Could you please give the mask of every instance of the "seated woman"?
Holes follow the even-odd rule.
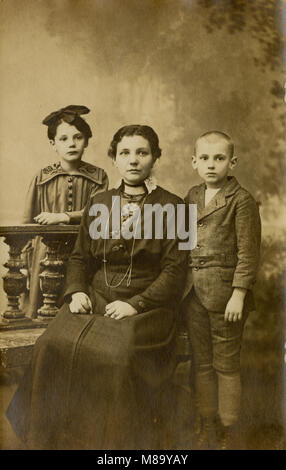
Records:
[[[178,250],[178,237],[167,237],[167,219],[164,214],[162,237],[156,237],[153,230],[149,238],[130,237],[126,236],[126,227],[136,212],[141,210],[141,221],[138,217],[135,225],[141,224],[142,234],[153,216],[144,225],[144,209],[146,204],[172,204],[174,208],[183,203],[181,199],[155,184],[150,175],[154,163],[161,154],[158,137],[152,128],[142,125],[129,125],[118,130],[111,143],[109,152],[121,176],[120,187],[93,196],[83,214],[79,234],[67,268],[65,304],[35,346],[32,364],[8,408],[7,415],[17,434],[33,449],[136,449],[152,447],[152,427],[160,415],[160,408],[164,395],[170,400],[168,393],[171,377],[175,367],[175,340],[178,305],[184,286],[188,251]],[[104,236],[96,237],[93,225],[98,207],[106,207],[107,219],[101,228]],[[112,222],[117,217],[115,206],[119,200],[120,232],[112,231]],[[174,406],[170,401],[169,412]]]

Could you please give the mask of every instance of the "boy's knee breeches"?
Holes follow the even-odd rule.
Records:
[[[224,320],[224,312],[218,312],[208,311],[200,302],[193,290],[184,303],[185,318],[192,349],[195,369],[202,371],[214,368],[215,370],[228,373],[236,372],[240,370],[240,353],[243,328],[247,317],[245,312],[241,321],[231,322]]]

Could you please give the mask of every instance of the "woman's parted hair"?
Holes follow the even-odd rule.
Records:
[[[121,141],[124,136],[137,136],[135,135],[141,136],[146,139],[149,143],[152,155],[154,161],[161,156],[161,150],[159,146],[159,140],[158,136],[154,130],[150,126],[144,125],[127,125],[119,129],[114,135],[109,147],[108,152],[108,156],[114,159],[116,158],[117,148],[118,143]]]

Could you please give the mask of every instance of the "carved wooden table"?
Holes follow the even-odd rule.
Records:
[[[48,323],[48,321],[56,316],[58,310],[56,303],[64,281],[64,269],[66,261],[73,247],[74,243],[79,227],[78,225],[52,225],[26,224],[28,225],[4,226],[0,226],[0,237],[4,237],[4,241],[9,247],[9,259],[4,265],[8,270],[7,274],[3,276],[3,288],[7,296],[7,309],[2,313],[2,317],[0,323],[0,330],[5,329],[13,329],[41,327]],[[21,294],[25,291],[26,281],[26,275],[20,270],[27,267],[21,255],[23,249],[26,245],[28,241],[39,235],[47,248],[46,252],[46,256],[41,262],[43,269],[40,275],[40,285],[44,299],[42,307],[35,313],[33,318],[27,318],[20,307],[19,302]],[[43,320],[43,325],[38,325],[35,321]]]

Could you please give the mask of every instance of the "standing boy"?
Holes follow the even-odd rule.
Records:
[[[234,146],[230,136],[218,131],[211,131],[200,136],[196,143],[192,163],[204,183],[191,188],[185,199],[187,204],[197,204],[198,215],[197,222],[197,246],[190,254],[188,275],[183,306],[193,353],[193,363],[195,379],[196,400],[202,424],[197,444],[199,448],[207,448],[211,446],[211,437],[214,433],[215,423],[220,422],[220,449],[230,448],[234,426],[239,416],[241,391],[240,372],[240,350],[243,329],[248,313],[254,309],[252,290],[255,280],[259,258],[261,231],[260,218],[257,204],[253,198],[229,173],[236,165],[237,159],[234,155]]]

